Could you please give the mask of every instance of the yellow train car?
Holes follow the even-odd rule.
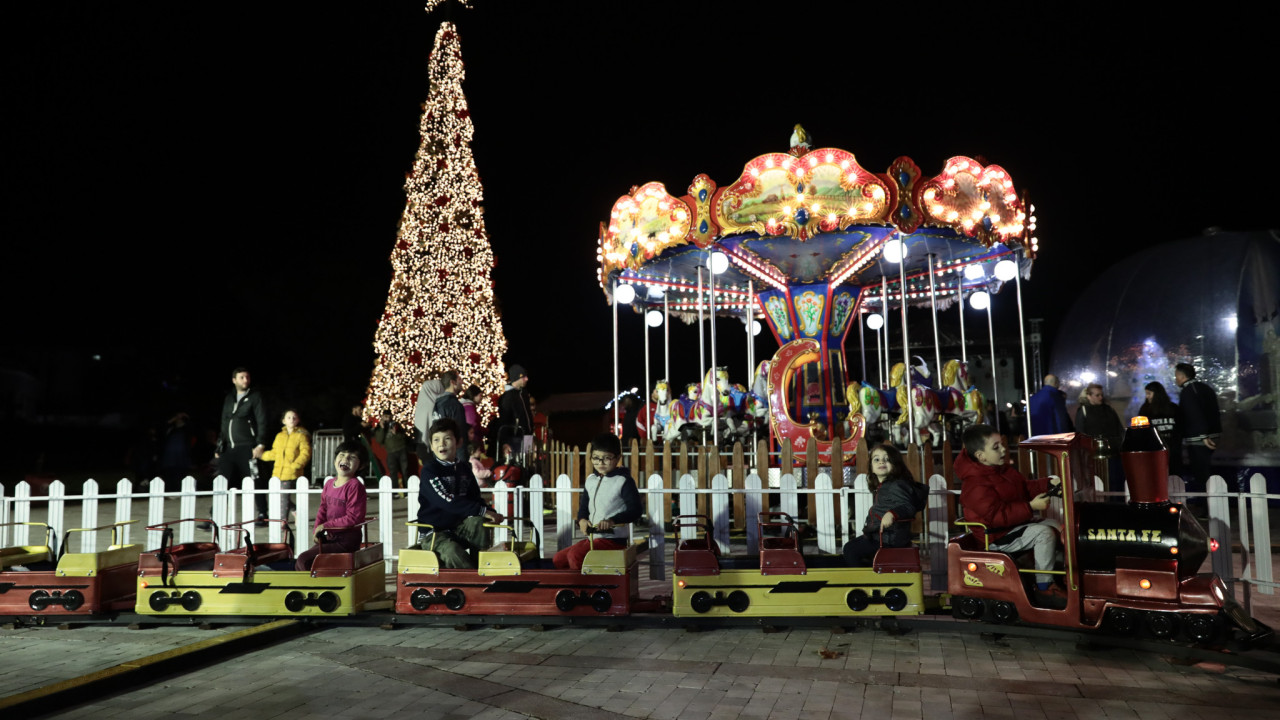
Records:
[[[758,556],[725,557],[711,537],[704,517],[682,516],[676,519],[676,528],[701,527],[703,536],[680,541],[674,553],[674,593],[672,611],[676,617],[812,617],[918,615],[925,609],[918,552],[912,548],[880,552],[872,568],[846,567],[841,556],[806,556],[801,552],[794,520],[782,513],[761,513],[759,552]],[[765,535],[770,530],[783,532],[780,537]]]
[[[121,544],[122,528],[133,521],[123,521],[99,527],[70,529],[63,536],[60,555],[55,553],[50,543],[55,532],[47,524],[38,522],[10,523],[6,525],[28,525],[44,528],[44,544],[0,548],[0,615],[92,615],[130,609],[134,603],[134,579],[141,548],[137,544]],[[112,529],[112,543],[106,550],[98,552],[66,552],[71,534],[102,531]]]
[[[174,524],[200,521],[193,519],[163,523],[147,529],[163,531],[161,549],[145,553],[138,559],[136,613],[148,615],[249,616],[344,616],[387,606],[382,543],[363,542],[355,553],[319,553],[310,572],[276,568],[290,567],[293,561],[292,543],[253,543],[251,530],[238,524],[223,528],[244,534],[244,545],[224,552],[216,542],[218,530],[214,525],[214,542],[172,543]],[[292,532],[286,523],[287,540],[292,540]],[[367,528],[373,518],[355,527]]]

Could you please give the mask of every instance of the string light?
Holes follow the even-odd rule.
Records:
[[[428,64],[430,90],[420,122],[421,144],[405,183],[406,202],[391,259],[393,274],[385,308],[376,331],[374,349],[378,356],[367,391],[366,408],[371,419],[386,409],[405,426],[412,423],[417,393],[428,374],[457,369],[464,386],[475,384],[482,390],[475,409],[486,420],[497,415],[491,397],[502,392],[506,376],[501,359],[507,346],[500,320],[495,310],[491,272],[495,262],[483,221],[483,192],[470,147],[474,131],[462,86],[464,70],[456,26],[447,22],[440,26]]]

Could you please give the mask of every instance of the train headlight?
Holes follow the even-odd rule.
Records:
[[[966,569],[970,572],[976,572],[978,568],[977,563],[973,562],[969,562]]]
[[[1214,538],[1210,538],[1209,543],[1209,547],[1212,552],[1216,552],[1219,548],[1219,542]]]
[[[146,581],[140,581],[140,586],[144,589],[148,587],[149,587],[149,583]]]
[[[685,581],[682,579],[677,582],[678,587],[682,588],[683,589],[686,585]]]
[[[1171,547],[1170,550],[1171,554],[1175,555],[1178,554],[1178,548],[1176,547]]]
[[[1145,578],[1140,580],[1139,585],[1143,590],[1147,590],[1151,588],[1151,581]]]

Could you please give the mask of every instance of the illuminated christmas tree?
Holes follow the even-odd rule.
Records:
[[[482,218],[482,188],[470,147],[473,128],[462,86],[464,70],[456,26],[446,22],[439,28],[428,64],[430,89],[420,122],[421,143],[411,172],[406,174],[406,202],[391,259],[393,274],[385,308],[373,343],[378,356],[367,393],[366,408],[371,417],[389,408],[396,419],[407,426],[412,423],[417,393],[428,374],[458,369],[464,387],[473,383],[483,390],[476,410],[486,419],[497,413],[488,396],[501,393],[506,382],[501,359],[507,345],[495,307],[491,272],[494,260]]]

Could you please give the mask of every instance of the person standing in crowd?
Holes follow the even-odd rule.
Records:
[[[218,473],[224,477],[234,486],[238,486],[245,477],[257,477],[256,462],[264,455],[267,437],[266,412],[260,393],[251,389],[251,374],[245,367],[238,367],[233,370],[232,380],[234,388],[225,398],[222,410],[219,434],[215,454],[218,464]],[[267,506],[265,494],[255,494],[259,521],[265,521]]]
[[[281,489],[292,492],[295,488],[297,479],[305,472],[311,457],[311,446],[309,432],[300,425],[300,417],[294,409],[287,409],[282,416],[283,427],[276,436],[271,449],[262,454],[262,460],[274,462],[273,475],[281,481]],[[295,505],[291,494],[287,503],[288,511],[292,511]]]
[[[1147,417],[1151,426],[1155,428],[1168,453],[1169,473],[1182,476],[1182,464],[1181,459],[1182,449],[1180,432],[1177,421],[1178,406],[1173,403],[1162,383],[1152,381],[1145,386],[1145,401],[1139,410],[1139,415]]]
[[[469,426],[467,422],[463,406],[457,395],[461,388],[461,384],[457,372],[451,370],[442,374],[440,378],[444,388],[443,392],[437,397],[432,415],[432,422],[444,418],[452,419],[457,426],[459,433],[456,449],[456,462],[468,462],[470,454],[468,439],[469,435]]]
[[[1105,438],[1111,450],[1108,461],[1109,489],[1112,492],[1124,492],[1124,477],[1120,457],[1120,450],[1123,438],[1123,425],[1117,412],[1105,400],[1103,387],[1097,383],[1090,383],[1079,399],[1080,405],[1077,411],[1075,422],[1077,431],[1094,438]]]
[[[1059,387],[1059,379],[1054,374],[1046,374],[1041,388],[1031,396],[1029,404],[1031,420],[1031,430],[1034,436],[1072,432],[1074,428],[1066,408],[1066,395]]]
[[[374,432],[374,439],[386,450],[387,474],[393,481],[397,488],[405,488],[409,475],[408,452],[408,437],[400,423],[394,420],[390,410],[384,410],[379,423]]]
[[[508,368],[508,384],[504,393],[499,400],[499,418],[491,431],[493,447],[499,447],[500,443],[511,442],[517,453],[521,452],[520,448],[523,436],[531,434],[533,430],[532,413],[530,407],[528,394],[525,390],[529,379],[525,369],[516,363]]]
[[[1179,408],[1179,427],[1183,437],[1182,442],[1186,449],[1188,465],[1192,479],[1187,482],[1187,491],[1192,492],[1206,492],[1208,479],[1212,473],[1211,458],[1221,434],[1221,421],[1216,390],[1205,382],[1196,380],[1196,368],[1188,363],[1180,363],[1175,366],[1175,380],[1180,390]],[[1205,501],[1198,497],[1195,504],[1202,505]]]
[[[344,441],[350,441],[363,442],[365,439],[365,433],[369,430],[370,426],[369,422],[364,418],[364,405],[361,403],[356,403],[352,408],[350,414],[343,418],[343,429]]]
[[[466,390],[460,393],[459,400],[463,408],[465,421],[467,425],[467,442],[473,451],[482,445],[482,435],[480,429],[479,416],[475,406],[480,397],[480,387],[471,384]]]

